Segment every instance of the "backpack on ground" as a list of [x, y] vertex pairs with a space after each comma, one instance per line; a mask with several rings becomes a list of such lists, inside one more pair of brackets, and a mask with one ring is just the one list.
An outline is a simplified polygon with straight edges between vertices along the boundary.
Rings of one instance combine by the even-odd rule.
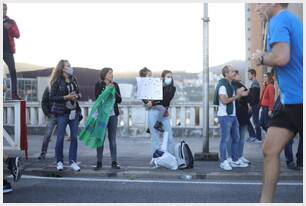
[[175, 149], [175, 156], [177, 160], [178, 164], [178, 168], [180, 169], [193, 168], [194, 161], [192, 152], [191, 152], [190, 148], [186, 142], [185, 141], [181, 141], [181, 142], [176, 144]]

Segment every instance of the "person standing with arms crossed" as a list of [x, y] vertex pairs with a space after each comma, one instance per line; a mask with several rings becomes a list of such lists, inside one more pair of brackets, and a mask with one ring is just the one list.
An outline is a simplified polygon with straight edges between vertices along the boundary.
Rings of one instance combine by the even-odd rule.
[[280, 153], [288, 142], [294, 137], [297, 132], [302, 136], [303, 132], [303, 24], [297, 17], [287, 10], [288, 3], [269, 3], [265, 4], [257, 4], [256, 12], [263, 20], [267, 20], [269, 24], [267, 43], [268, 52], [257, 51], [252, 57], [253, 62], [257, 65], [265, 65], [274, 67], [274, 69], [280, 90], [281, 103], [280, 110], [273, 112], [269, 125], [266, 138], [263, 145], [264, 163], [264, 171], [263, 184], [260, 202], [272, 202], [274, 197], [276, 186], [280, 171]]

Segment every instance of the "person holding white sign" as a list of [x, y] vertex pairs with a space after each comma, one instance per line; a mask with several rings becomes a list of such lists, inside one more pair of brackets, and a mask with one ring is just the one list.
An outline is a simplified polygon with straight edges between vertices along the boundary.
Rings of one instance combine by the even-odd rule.
[[[152, 102], [147, 104], [147, 105], [149, 109], [148, 114], [148, 121], [151, 137], [151, 143], [152, 155], [156, 150], [160, 149], [159, 136], [158, 130], [154, 128], [156, 121], [159, 120], [162, 124], [165, 132], [168, 132], [169, 138], [168, 140], [167, 151], [173, 154], [174, 150], [174, 146], [173, 139], [172, 130], [169, 119], [169, 115], [167, 110], [170, 105], [170, 103], [174, 96], [176, 89], [175, 85], [174, 84], [172, 76], [172, 72], [168, 70], [164, 70], [161, 75], [161, 77], [163, 84], [163, 99], [161, 100], [150, 101]], [[161, 112], [155, 107], [158, 106], [162, 106], [166, 108], [165, 112], [163, 114], [161, 118], [159, 114]]]
[[[154, 106], [154, 109], [159, 110], [159, 117], [156, 122], [154, 126], [154, 128], [161, 132], [164, 132], [164, 130], [162, 126], [162, 123], [159, 121], [162, 117], [166, 110], [166, 109], [164, 106], [160, 105], [154, 105], [154, 101], [153, 100], [149, 100], [146, 98], [141, 100], [144, 102], [146, 109], [150, 108], [150, 107]], [[139, 76], [143, 78], [144, 77], [152, 77], [152, 71], [145, 67], [139, 71]], [[144, 88], [140, 88], [140, 86], [139, 84], [138, 89], [138, 95], [141, 96], [147, 96], [148, 98], [148, 94], [146, 94], [146, 92], [147, 91], [139, 91], [139, 90]], [[148, 128], [146, 132], [149, 133], [150, 133], [150, 129]], [[162, 87], [160, 92], [161, 94], [162, 97]], [[141, 94], [144, 93], [145, 93], [145, 94]], [[147, 83], [149, 83], [148, 81]], [[150, 87], [149, 89], [151, 89]]]

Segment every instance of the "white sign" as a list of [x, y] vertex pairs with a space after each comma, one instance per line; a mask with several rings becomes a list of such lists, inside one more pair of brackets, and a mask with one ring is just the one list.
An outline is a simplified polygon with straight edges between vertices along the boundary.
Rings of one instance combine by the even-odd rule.
[[142, 99], [149, 100], [162, 100], [163, 98], [163, 88], [162, 81], [160, 78], [142, 77], [136, 77], [137, 83], [137, 99], [144, 100]]

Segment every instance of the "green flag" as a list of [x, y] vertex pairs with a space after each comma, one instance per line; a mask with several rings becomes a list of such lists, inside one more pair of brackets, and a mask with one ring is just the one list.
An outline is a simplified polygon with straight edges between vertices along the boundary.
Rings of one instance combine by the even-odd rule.
[[91, 111], [86, 121], [85, 126], [85, 127], [80, 134], [79, 139], [85, 143], [85, 145], [91, 148], [97, 148], [103, 146], [104, 142], [106, 129], [110, 114], [114, 106], [115, 100], [115, 88], [113, 87], [106, 87], [106, 89], [101, 93], [93, 106]]

